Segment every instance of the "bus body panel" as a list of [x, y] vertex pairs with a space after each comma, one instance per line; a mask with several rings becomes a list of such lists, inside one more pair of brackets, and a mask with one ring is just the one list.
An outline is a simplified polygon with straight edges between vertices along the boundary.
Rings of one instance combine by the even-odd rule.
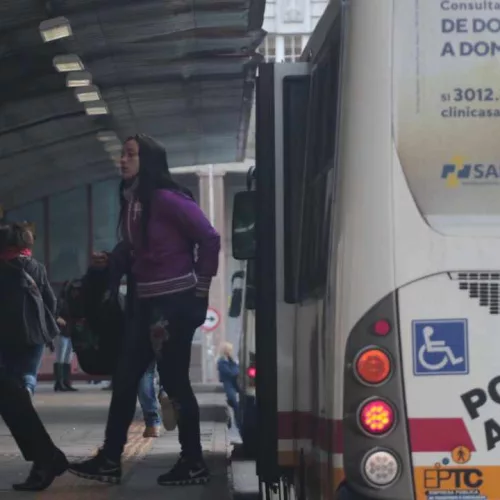
[[[500, 336], [495, 333], [499, 326], [498, 315], [491, 314], [492, 300], [488, 292], [480, 293], [480, 286], [490, 288], [489, 280], [471, 279], [476, 273], [455, 272], [438, 274], [414, 282], [399, 290], [399, 307], [404, 371], [417, 500], [426, 500], [425, 491], [438, 495], [440, 490], [478, 490], [482, 498], [500, 498], [500, 482], [496, 479], [500, 471], [497, 449], [500, 433], [499, 406], [500, 370], [498, 359], [500, 348]], [[468, 471], [469, 477], [450, 472], [458, 468]]]

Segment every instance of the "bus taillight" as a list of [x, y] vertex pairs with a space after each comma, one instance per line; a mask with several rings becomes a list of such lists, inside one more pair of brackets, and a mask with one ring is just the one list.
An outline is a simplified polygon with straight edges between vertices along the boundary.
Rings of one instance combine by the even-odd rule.
[[362, 404], [358, 413], [359, 422], [362, 428], [368, 433], [372, 435], [382, 435], [388, 433], [393, 427], [395, 420], [395, 414], [393, 409], [390, 404], [383, 400], [375, 399]]
[[391, 362], [389, 356], [382, 350], [378, 348], [368, 348], [358, 354], [355, 364], [355, 372], [357, 376], [363, 383], [371, 385], [378, 385], [386, 381], [389, 377], [391, 373]]
[[384, 336], [390, 333], [391, 329], [391, 326], [388, 320], [384, 319], [383, 319], [376, 321], [373, 325], [373, 330], [372, 330], [374, 334], [380, 336]]
[[395, 454], [388, 450], [374, 448], [366, 454], [362, 462], [362, 471], [365, 478], [369, 484], [375, 487], [382, 488], [389, 486], [396, 481], [400, 473], [400, 466], [399, 461]]
[[248, 377], [252, 379], [255, 379], [256, 375], [256, 368], [254, 367], [249, 367], [247, 371]]

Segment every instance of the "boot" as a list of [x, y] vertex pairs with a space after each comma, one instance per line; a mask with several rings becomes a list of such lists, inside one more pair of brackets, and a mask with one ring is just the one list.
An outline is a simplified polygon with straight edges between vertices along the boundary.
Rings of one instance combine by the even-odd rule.
[[65, 456], [59, 449], [56, 449], [52, 458], [52, 460], [46, 461], [38, 464], [34, 464], [28, 477], [23, 483], [13, 484], [13, 489], [17, 491], [42, 491], [46, 489], [51, 485], [55, 478], [63, 474], [67, 469], [69, 465]]
[[62, 370], [63, 376], [62, 383], [66, 390], [70, 392], [75, 392], [79, 390], [75, 388], [71, 385], [70, 376], [71, 378], [71, 365], [67, 363], [66, 363], [62, 365]]
[[54, 378], [55, 382], [54, 389], [55, 392], [66, 392], [69, 390], [64, 386], [63, 381], [63, 367], [61, 363], [54, 363]]

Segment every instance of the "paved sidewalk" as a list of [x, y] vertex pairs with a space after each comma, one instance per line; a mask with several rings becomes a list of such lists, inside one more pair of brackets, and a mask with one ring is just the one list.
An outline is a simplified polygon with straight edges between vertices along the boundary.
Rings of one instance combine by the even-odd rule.
[[[112, 486], [84, 480], [68, 473], [57, 479], [50, 489], [45, 492], [34, 494], [13, 492], [9, 485], [25, 478], [30, 466], [24, 462], [6, 428], [0, 420], [0, 499], [73, 500], [110, 500], [146, 498], [150, 500], [162, 499], [179, 500], [230, 500], [227, 474], [228, 441], [224, 419], [225, 409], [225, 399], [223, 393], [198, 393], [202, 417], [202, 440], [207, 462], [212, 474], [212, 481], [206, 486], [174, 487], [161, 487], [156, 485], [156, 478], [174, 464], [178, 456], [179, 450], [176, 431], [168, 433], [164, 431], [161, 437], [156, 439], [146, 439], [142, 437], [143, 425], [139, 410], [130, 431], [128, 443], [124, 455], [124, 477], [121, 486]], [[52, 437], [70, 459], [78, 460], [92, 454], [102, 443], [110, 393], [93, 386], [79, 385], [79, 393], [53, 393], [50, 385], [42, 384], [35, 398], [35, 404]]]

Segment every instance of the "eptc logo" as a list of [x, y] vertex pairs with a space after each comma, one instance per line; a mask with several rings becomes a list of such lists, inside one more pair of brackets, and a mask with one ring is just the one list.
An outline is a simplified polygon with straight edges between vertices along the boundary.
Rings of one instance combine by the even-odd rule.
[[456, 157], [450, 163], [443, 165], [441, 173], [441, 179], [445, 180], [446, 186], [450, 188], [455, 188], [461, 185], [494, 184], [500, 184], [500, 165], [488, 163], [466, 163], [462, 157]]

